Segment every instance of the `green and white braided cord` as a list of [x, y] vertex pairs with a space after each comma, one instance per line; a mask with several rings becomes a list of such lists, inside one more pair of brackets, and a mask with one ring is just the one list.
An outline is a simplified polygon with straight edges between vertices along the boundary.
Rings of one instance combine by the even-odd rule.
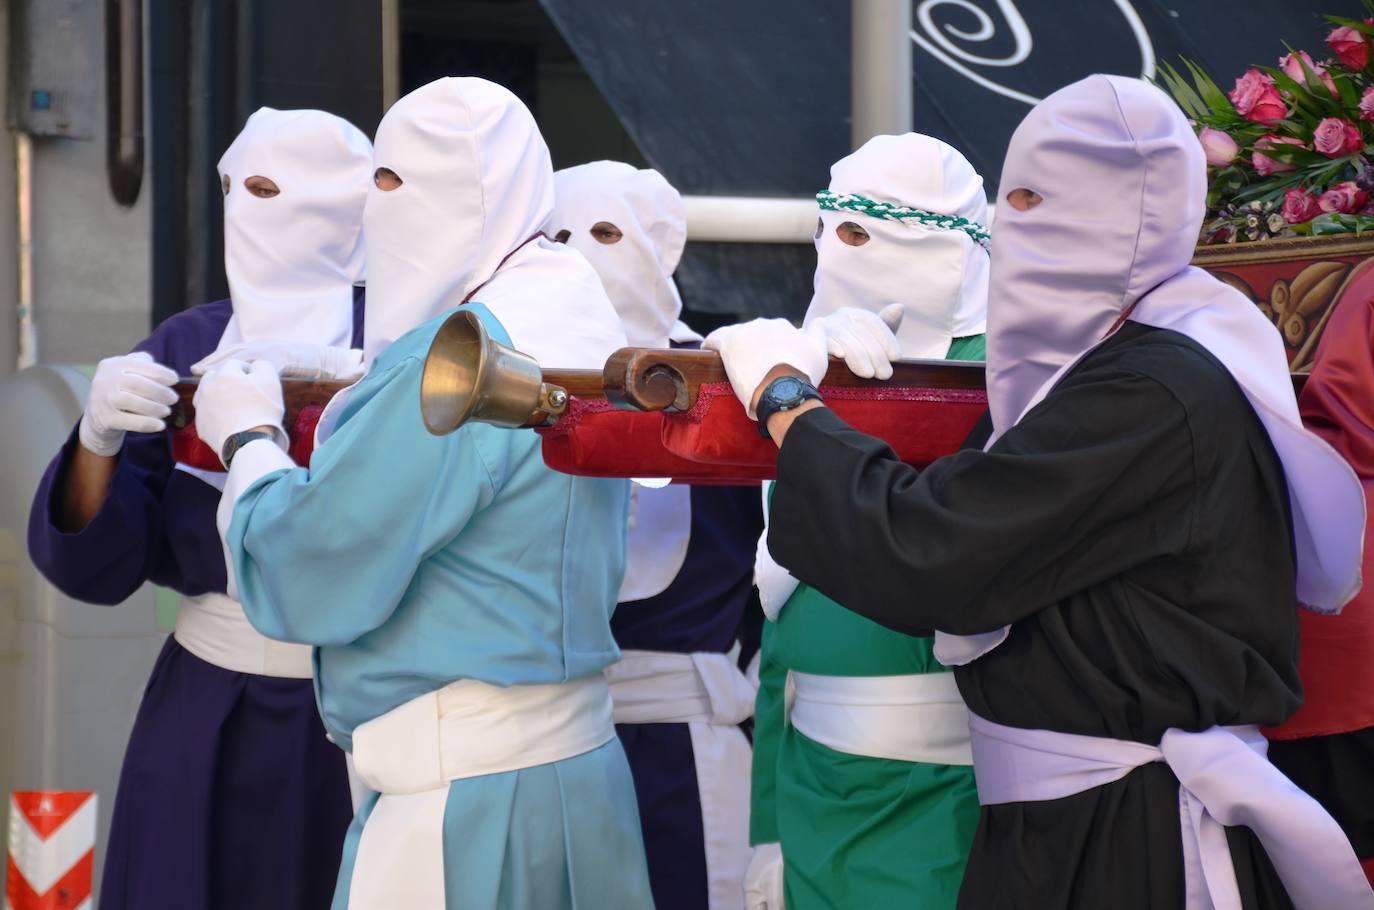
[[987, 227], [975, 221], [959, 216], [937, 213], [909, 206], [875, 201], [861, 195], [840, 193], [825, 190], [817, 193], [816, 198], [822, 210], [835, 211], [850, 211], [876, 218], [901, 223], [918, 223], [930, 228], [962, 232], [986, 250], [989, 246], [991, 236]]

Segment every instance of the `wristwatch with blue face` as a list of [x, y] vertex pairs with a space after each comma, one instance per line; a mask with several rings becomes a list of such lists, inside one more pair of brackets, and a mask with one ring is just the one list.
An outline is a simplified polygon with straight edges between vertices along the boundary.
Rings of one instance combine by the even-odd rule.
[[821, 396], [817, 389], [807, 380], [792, 376], [783, 376], [772, 381], [764, 390], [756, 407], [759, 434], [767, 439], [770, 435], [767, 429], [768, 419], [775, 413], [792, 410], [809, 400], [821, 400]]
[[254, 430], [248, 430], [233, 434], [226, 439], [220, 454], [222, 461], [227, 471], [238, 450], [248, 443], [257, 439], [266, 439], [271, 440], [275, 438], [273, 434]]

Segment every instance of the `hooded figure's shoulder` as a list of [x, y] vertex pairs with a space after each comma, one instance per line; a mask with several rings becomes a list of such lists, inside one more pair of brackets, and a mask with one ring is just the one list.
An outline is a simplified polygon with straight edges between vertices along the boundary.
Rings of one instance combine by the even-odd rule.
[[1075, 378], [1084, 378], [1112, 371], [1137, 375], [1151, 380], [1197, 420], [1211, 421], [1220, 418], [1235, 405], [1248, 406], [1244, 394], [1226, 367], [1205, 347], [1190, 337], [1175, 331], [1127, 321], [1115, 334], [1084, 360], [1081, 370], [1074, 370]]

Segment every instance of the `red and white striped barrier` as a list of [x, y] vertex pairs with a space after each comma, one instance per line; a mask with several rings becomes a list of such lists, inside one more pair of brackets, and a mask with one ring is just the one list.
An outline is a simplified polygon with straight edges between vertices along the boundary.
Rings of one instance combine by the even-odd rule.
[[15, 791], [10, 801], [7, 868], [6, 910], [92, 910], [92, 884], [97, 817], [95, 793], [88, 791]]

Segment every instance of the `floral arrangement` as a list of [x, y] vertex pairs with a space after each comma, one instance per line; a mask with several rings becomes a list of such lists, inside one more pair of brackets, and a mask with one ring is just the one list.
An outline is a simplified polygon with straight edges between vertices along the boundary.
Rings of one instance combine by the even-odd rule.
[[1317, 61], [1307, 51], [1290, 49], [1274, 67], [1254, 66], [1241, 75], [1230, 92], [1224, 92], [1197, 64], [1183, 60], [1192, 83], [1167, 63], [1160, 67], [1159, 78], [1197, 127], [1209, 168], [1208, 214], [1202, 232], [1203, 243], [1253, 241], [1279, 236], [1307, 236], [1374, 231], [1374, 53], [1374, 0], [1363, 0], [1370, 17], [1362, 21], [1326, 15], [1333, 28], [1325, 40], [1332, 57]]

